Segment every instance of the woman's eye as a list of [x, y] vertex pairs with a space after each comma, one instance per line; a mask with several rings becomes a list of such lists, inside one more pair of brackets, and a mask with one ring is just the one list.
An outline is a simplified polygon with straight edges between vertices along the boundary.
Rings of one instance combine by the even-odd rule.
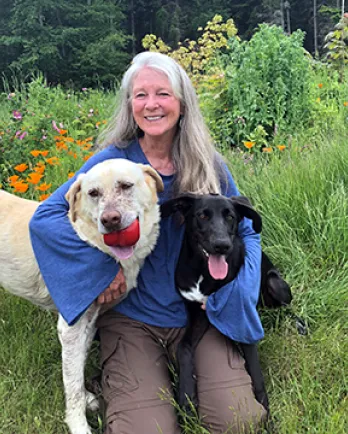
[[99, 196], [100, 194], [100, 192], [96, 189], [91, 189], [88, 193], [90, 197], [95, 198]]
[[136, 99], [140, 99], [145, 97], [145, 94], [143, 93], [137, 93], [135, 96]]

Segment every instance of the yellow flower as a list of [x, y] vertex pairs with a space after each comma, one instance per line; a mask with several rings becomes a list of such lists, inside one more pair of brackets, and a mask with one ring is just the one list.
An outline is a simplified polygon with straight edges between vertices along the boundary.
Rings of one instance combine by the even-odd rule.
[[68, 179], [70, 179], [76, 174], [73, 172], [69, 172], [68, 175]]
[[346, 107], [348, 107], [348, 101], [346, 101], [342, 104]]
[[285, 150], [286, 146], [284, 145], [277, 145], [277, 148], [281, 151]]
[[321, 100], [322, 99], [318, 97], [316, 100], [317, 103], [318, 101], [318, 104]]
[[273, 151], [272, 147], [264, 147], [263, 149], [262, 147], [262, 152], [267, 153], [271, 153]]
[[249, 149], [250, 149], [255, 146], [256, 142], [254, 141], [244, 141], [243, 143], [246, 148]]

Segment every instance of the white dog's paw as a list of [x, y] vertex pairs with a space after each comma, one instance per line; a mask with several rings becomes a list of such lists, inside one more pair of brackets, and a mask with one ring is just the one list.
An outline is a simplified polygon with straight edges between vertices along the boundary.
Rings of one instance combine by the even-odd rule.
[[81, 419], [78, 418], [73, 420], [69, 420], [69, 418], [66, 418], [66, 422], [69, 428], [70, 434], [92, 434], [92, 431], [85, 418], [81, 418]]
[[99, 408], [99, 401], [95, 394], [92, 393], [88, 391], [86, 391], [86, 403], [87, 409], [93, 412], [97, 411]]

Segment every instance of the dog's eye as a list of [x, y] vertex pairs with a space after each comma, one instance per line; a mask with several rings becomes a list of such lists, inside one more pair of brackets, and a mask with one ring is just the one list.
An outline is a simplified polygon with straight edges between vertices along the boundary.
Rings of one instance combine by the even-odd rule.
[[204, 212], [199, 213], [198, 217], [203, 220], [208, 220], [209, 218], [209, 214], [207, 212], [203, 211]]
[[127, 190], [133, 187], [134, 185], [134, 183], [128, 182], [123, 182], [121, 183], [120, 184], [120, 188], [123, 190]]
[[93, 198], [97, 198], [100, 194], [100, 193], [98, 189], [92, 189], [88, 191], [88, 195]]

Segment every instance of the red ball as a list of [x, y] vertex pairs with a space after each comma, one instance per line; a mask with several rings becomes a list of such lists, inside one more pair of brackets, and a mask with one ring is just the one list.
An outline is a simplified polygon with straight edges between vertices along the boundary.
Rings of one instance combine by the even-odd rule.
[[127, 247], [132, 246], [136, 244], [140, 237], [140, 231], [139, 220], [135, 219], [130, 226], [119, 231], [117, 231], [106, 234], [103, 235], [104, 243], [109, 246], [114, 246]]

